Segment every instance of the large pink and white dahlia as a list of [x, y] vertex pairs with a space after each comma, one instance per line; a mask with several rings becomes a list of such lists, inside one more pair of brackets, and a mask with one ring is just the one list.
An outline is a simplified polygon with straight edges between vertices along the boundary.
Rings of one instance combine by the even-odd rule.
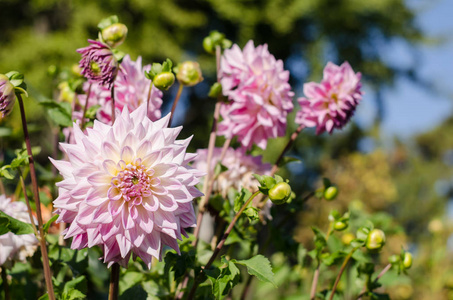
[[230, 138], [236, 136], [244, 148], [249, 149], [255, 144], [263, 149], [267, 148], [267, 139], [285, 135], [287, 114], [293, 110], [292, 98], [294, 94], [288, 82], [289, 78], [289, 72], [284, 70], [282, 60], [277, 60], [269, 52], [266, 44], [254, 47], [253, 41], [249, 41], [242, 51], [236, 44], [230, 49], [226, 49], [221, 59], [220, 65], [219, 80], [222, 86], [223, 94], [229, 98], [229, 103], [222, 105], [220, 111], [223, 120], [218, 127], [218, 134]]
[[[16, 235], [10, 232], [0, 235], [0, 266], [7, 262], [11, 262], [15, 260], [21, 261], [25, 261], [25, 258], [33, 255], [37, 247], [38, 241], [34, 234]], [[30, 223], [30, 217], [25, 203], [16, 201], [12, 202], [10, 198], [8, 198], [4, 195], [0, 195], [0, 210], [10, 216], [23, 222]]]
[[191, 138], [175, 140], [182, 127], [168, 128], [169, 115], [155, 122], [146, 117], [146, 105], [142, 105], [130, 114], [127, 106], [111, 126], [95, 121], [93, 128], [86, 128], [86, 135], [74, 125], [74, 144], [60, 144], [69, 160], [51, 160], [65, 179], [58, 183], [59, 195], [54, 202], [55, 212], [60, 215], [57, 221], [71, 224], [64, 232], [65, 238], [73, 238], [71, 248], [78, 249], [100, 245], [104, 252], [103, 260], [110, 266], [115, 262], [127, 268], [130, 256], [141, 258], [150, 268], [152, 257], [161, 258], [163, 245], [167, 245], [179, 252], [177, 240], [186, 234], [184, 228], [196, 226], [196, 220], [192, 204], [193, 199], [203, 194], [195, 187], [203, 173], [187, 165], [196, 155], [185, 152]]
[[[153, 85], [150, 90], [151, 81], [145, 77], [144, 72], [151, 70], [151, 65], [147, 65], [142, 68], [142, 60], [139, 56], [136, 61], [132, 61], [128, 54], [123, 59], [114, 83], [115, 109], [121, 111], [124, 107], [128, 107], [129, 111], [133, 111], [141, 105], [148, 102], [148, 117], [153, 121], [157, 120], [161, 118], [161, 109], [163, 93]], [[101, 105], [97, 115], [97, 119], [106, 124], [111, 124], [112, 105], [111, 92], [107, 86], [96, 83], [92, 83], [89, 101], [89, 106], [97, 104]], [[86, 95], [79, 95], [79, 102], [84, 105], [86, 99]], [[85, 82], [84, 90], [87, 94], [90, 84]]]
[[[213, 192], [219, 193], [224, 197], [226, 197], [229, 189], [233, 188], [240, 191], [242, 187], [248, 189], [251, 191], [256, 191], [259, 184], [252, 174], [266, 175], [270, 173], [272, 165], [262, 162], [262, 156], [253, 156], [245, 154], [244, 149], [236, 149], [228, 148], [222, 161], [222, 165], [228, 168], [228, 170], [220, 174], [214, 183]], [[206, 159], [208, 150], [206, 149], [200, 149], [196, 151], [198, 155], [192, 166], [197, 169], [204, 172], [208, 171]], [[219, 161], [222, 152], [222, 148], [214, 148], [210, 169], [209, 172], [214, 172], [215, 167]]]
[[329, 62], [324, 69], [323, 80], [319, 83], [312, 82], [304, 84], [304, 93], [306, 97], [302, 97], [298, 99], [301, 109], [296, 116], [295, 122], [308, 127], [316, 127], [316, 133], [320, 134], [326, 131], [330, 133], [336, 128], [340, 129], [349, 121], [353, 114], [362, 97], [361, 86], [361, 73], [355, 73], [348, 62], [344, 62], [341, 67]]

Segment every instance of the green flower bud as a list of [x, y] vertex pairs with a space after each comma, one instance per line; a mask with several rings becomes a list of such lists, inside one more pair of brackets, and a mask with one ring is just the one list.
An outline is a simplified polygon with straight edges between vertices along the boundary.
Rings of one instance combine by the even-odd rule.
[[203, 41], [203, 47], [206, 52], [210, 54], [215, 54], [215, 46], [211, 37], [207, 36], [209, 37], [205, 37]]
[[74, 98], [75, 94], [74, 91], [72, 91], [68, 82], [66, 81], [62, 82], [58, 85], [59, 94], [58, 99], [59, 102], [65, 102], [72, 103], [75, 97]]
[[389, 262], [393, 265], [398, 264], [400, 260], [400, 256], [398, 255], [391, 255], [389, 258]]
[[407, 269], [411, 268], [412, 264], [412, 254], [410, 252], [406, 252], [404, 253], [403, 264], [404, 268]]
[[83, 75], [81, 74], [82, 70], [79, 65], [80, 64], [73, 64], [71, 68], [71, 72], [75, 77], [79, 77], [83, 78]]
[[333, 200], [337, 197], [338, 193], [338, 188], [335, 186], [329, 186], [329, 187], [325, 189], [324, 194], [324, 198], [329, 201]]
[[220, 83], [217, 82], [212, 85], [208, 95], [210, 97], [215, 98], [222, 94], [222, 87]]
[[162, 90], [167, 90], [173, 85], [175, 81], [175, 77], [173, 73], [169, 72], [164, 72], [159, 74], [158, 74], [154, 77], [153, 82], [154, 86], [159, 89]]
[[270, 199], [274, 204], [278, 205], [286, 203], [290, 198], [291, 196], [291, 188], [289, 184], [285, 182], [280, 182], [270, 189], [268, 194]]
[[126, 38], [128, 30], [126, 26], [124, 24], [120, 23], [115, 23], [103, 29], [101, 33], [102, 37], [102, 38], [106, 44], [107, 44], [111, 47], [116, 47], [122, 44]]
[[384, 245], [386, 240], [385, 235], [385, 234], [382, 230], [378, 229], [374, 229], [369, 232], [366, 242], [366, 247], [368, 250], [375, 251], [379, 251]]
[[178, 67], [178, 71], [176, 76], [179, 82], [185, 86], [193, 86], [197, 84], [203, 80], [202, 73], [199, 65], [197, 62], [188, 61], [181, 63]]
[[348, 232], [348, 233], [343, 234], [341, 238], [342, 243], [345, 245], [350, 245], [351, 241], [355, 239], [355, 235], [352, 233]]
[[47, 70], [47, 74], [51, 77], [56, 77], [58, 74], [58, 70], [57, 66], [53, 65], [50, 65]]
[[338, 221], [334, 223], [334, 229], [338, 231], [341, 231], [347, 228], [348, 226], [348, 224], [346, 222]]

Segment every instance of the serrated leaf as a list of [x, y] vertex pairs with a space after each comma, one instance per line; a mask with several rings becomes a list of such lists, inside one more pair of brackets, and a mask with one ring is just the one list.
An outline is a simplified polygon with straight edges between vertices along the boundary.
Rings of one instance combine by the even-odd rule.
[[260, 280], [264, 282], [268, 282], [272, 284], [277, 287], [275, 282], [274, 275], [270, 262], [267, 258], [262, 255], [258, 255], [246, 260], [238, 260], [240, 261], [233, 260], [234, 263], [246, 266], [249, 274], [256, 276]]
[[318, 253], [319, 253], [324, 249], [327, 244], [327, 242], [324, 233], [323, 233], [317, 228], [313, 226], [311, 228], [315, 235], [315, 247]]
[[242, 188], [241, 192], [236, 198], [234, 202], [234, 211], [237, 213], [244, 204], [249, 198], [252, 194], [248, 189]]
[[65, 292], [63, 292], [62, 298], [65, 300], [66, 300], [85, 299], [86, 297], [87, 296], [80, 291], [76, 289], [73, 288]]
[[2, 235], [8, 232], [11, 232], [17, 235], [30, 234], [34, 233], [34, 231], [32, 225], [28, 223], [23, 222], [12, 217], [8, 215], [2, 211], [0, 211], [0, 235]]
[[216, 299], [222, 299], [224, 295], [228, 294], [228, 293], [233, 287], [239, 283], [240, 275], [240, 271], [233, 262], [235, 260], [229, 261], [223, 256], [221, 260], [223, 265], [220, 269], [220, 274], [214, 283], [213, 288], [213, 293]]

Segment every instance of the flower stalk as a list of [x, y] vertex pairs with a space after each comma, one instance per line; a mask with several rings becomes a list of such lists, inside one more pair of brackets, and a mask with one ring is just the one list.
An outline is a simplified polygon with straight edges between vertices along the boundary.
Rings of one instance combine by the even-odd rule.
[[111, 300], [118, 300], [119, 288], [119, 287], [120, 265], [118, 263], [114, 263], [111, 268], [111, 274], [109, 288], [109, 295], [108, 299]]
[[17, 94], [17, 98], [19, 103], [24, 136], [26, 146], [29, 157], [29, 161], [30, 175], [32, 183], [32, 188], [35, 201], [36, 205], [36, 210], [38, 222], [39, 236], [38, 240], [39, 240], [41, 249], [43, 266], [46, 285], [49, 297], [50, 300], [55, 300], [55, 297], [52, 282], [52, 277], [50, 269], [49, 260], [47, 252], [46, 242], [44, 233], [43, 228], [43, 224], [41, 208], [41, 204], [39, 196], [38, 184], [36, 174], [34, 163], [34, 160], [31, 148], [30, 140], [27, 126], [24, 106], [22, 98], [20, 94]]
[[350, 251], [344, 260], [339, 273], [336, 278], [335, 282], [330, 295], [329, 300], [332, 300], [333, 298], [339, 282], [344, 271], [349, 261], [353, 254], [358, 248], [357, 246]]
[[180, 83], [179, 86], [178, 90], [176, 95], [171, 109], [171, 113], [169, 123], [169, 127], [171, 127], [172, 122], [174, 115], [175, 110], [178, 103], [183, 90], [184, 85]]
[[[374, 283], [377, 283], [380, 278], [388, 271], [389, 271], [392, 266], [392, 264], [390, 263], [380, 272], [374, 281]], [[359, 295], [357, 300], [362, 300], [362, 298], [365, 294], [367, 290], [367, 285], [365, 284]]]

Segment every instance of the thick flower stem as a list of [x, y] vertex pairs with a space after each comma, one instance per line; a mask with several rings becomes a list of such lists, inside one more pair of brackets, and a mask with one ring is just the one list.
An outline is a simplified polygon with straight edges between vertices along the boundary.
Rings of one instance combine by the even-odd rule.
[[2, 267], [1, 270], [1, 275], [3, 287], [4, 292], [5, 300], [11, 300], [10, 292], [9, 291], [9, 287], [8, 283], [7, 278], [6, 268]]
[[[316, 289], [319, 278], [321, 263], [318, 257], [317, 264], [317, 268], [314, 273], [311, 289], [310, 298], [310, 300], [314, 300], [316, 295]], [[328, 231], [326, 237], [326, 241], [327, 241], [333, 229], [333, 225], [332, 222], [330, 222]]]
[[[219, 242], [212, 255], [208, 262], [204, 268], [205, 269], [209, 268], [213, 263], [217, 257], [223, 247], [226, 240], [234, 227], [234, 226], [239, 218], [243, 212], [255, 197], [259, 194], [260, 194], [260, 190], [251, 195], [249, 199], [248, 199], [237, 213], [229, 225], [224, 234], [220, 242]], [[194, 298], [196, 290], [200, 282], [199, 281], [199, 276], [197, 276], [192, 287], [188, 296], [188, 299], [190, 300]]]
[[26, 202], [30, 219], [30, 222], [33, 228], [36, 238], [39, 239], [40, 237], [37, 229], [35, 223], [32, 213], [32, 211], [28, 197], [26, 191], [24, 180], [21, 174], [20, 179], [20, 181]]
[[344, 260], [342, 266], [341, 266], [339, 274], [338, 274], [333, 287], [330, 295], [329, 300], [332, 300], [333, 298], [339, 282], [344, 271], [349, 261], [353, 254], [353, 253], [359, 248], [355, 247], [349, 253]]
[[86, 114], [88, 108], [89, 100], [91, 93], [92, 84], [90, 82], [89, 86], [88, 91], [86, 95], [86, 99], [84, 104], [83, 111], [81, 126], [81, 130], [84, 130], [86, 115]]
[[114, 123], [116, 118], [115, 111], [115, 104], [114, 87], [115, 87], [114, 84], [112, 84], [111, 89], [111, 93], [112, 109], [112, 126]]
[[[377, 283], [380, 278], [388, 271], [389, 271], [392, 266], [392, 264], [388, 264], [378, 275], [374, 281], [374, 283]], [[362, 298], [365, 294], [367, 290], [367, 286], [365, 283], [365, 285], [358, 296], [357, 300], [362, 300]]]
[[28, 155], [29, 155], [29, 163], [30, 175], [32, 183], [32, 188], [35, 201], [36, 205], [36, 210], [38, 222], [39, 236], [39, 240], [41, 249], [43, 266], [44, 273], [46, 284], [47, 289], [50, 300], [55, 300], [55, 297], [52, 282], [52, 277], [49, 264], [49, 260], [47, 252], [46, 243], [45, 237], [43, 229], [43, 224], [41, 208], [41, 204], [39, 196], [38, 184], [36, 174], [34, 163], [34, 159], [32, 153], [29, 135], [27, 126], [24, 106], [22, 98], [20, 94], [17, 95], [19, 104], [25, 141]]
[[169, 121], [168, 126], [171, 127], [172, 122], [174, 115], [175, 110], [178, 103], [183, 90], [184, 85], [180, 83], [179, 86], [178, 90], [173, 103], [171, 110], [170, 120]]
[[116, 300], [118, 299], [119, 291], [119, 283], [120, 269], [120, 265], [116, 263], [114, 263], [111, 268], [111, 273], [109, 289], [109, 300]]

